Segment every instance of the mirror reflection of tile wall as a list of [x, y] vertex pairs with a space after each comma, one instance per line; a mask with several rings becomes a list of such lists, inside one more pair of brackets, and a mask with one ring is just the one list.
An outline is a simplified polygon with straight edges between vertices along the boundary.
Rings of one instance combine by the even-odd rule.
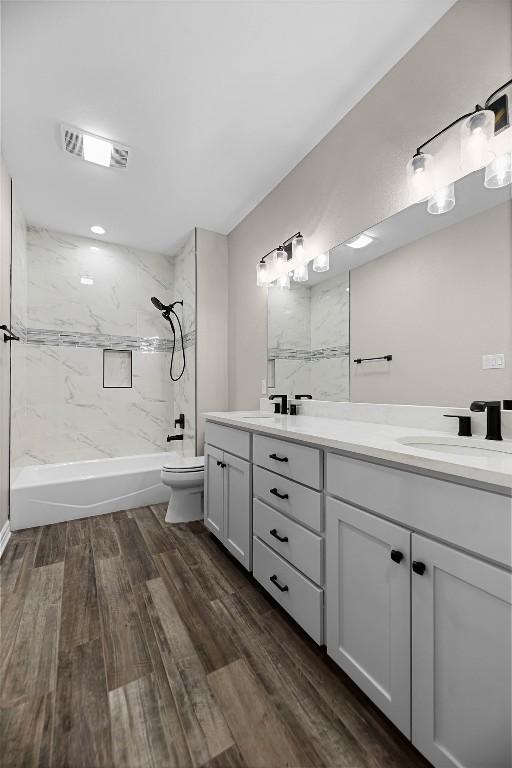
[[349, 400], [349, 272], [344, 272], [314, 285], [292, 284], [291, 289], [270, 288], [268, 294], [268, 393], [311, 394], [317, 400]]

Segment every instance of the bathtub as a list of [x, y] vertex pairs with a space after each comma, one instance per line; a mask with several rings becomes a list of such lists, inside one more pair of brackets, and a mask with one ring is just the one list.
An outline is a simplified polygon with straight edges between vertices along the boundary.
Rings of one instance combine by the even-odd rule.
[[23, 467], [15, 472], [11, 485], [11, 531], [148, 505], [168, 502], [171, 490], [160, 482], [160, 470], [172, 455], [168, 452], [152, 454]]

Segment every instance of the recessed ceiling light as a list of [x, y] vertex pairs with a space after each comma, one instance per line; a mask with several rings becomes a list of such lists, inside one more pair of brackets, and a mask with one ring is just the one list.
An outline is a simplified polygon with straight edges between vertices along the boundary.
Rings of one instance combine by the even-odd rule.
[[367, 246], [373, 242], [373, 238], [368, 235], [364, 233], [357, 236], [345, 244], [350, 247], [355, 249], [359, 249]]
[[96, 252], [100, 250], [101, 249], [97, 246], [90, 246], [90, 250]]
[[106, 233], [106, 231], [102, 226], [98, 225], [94, 225], [90, 227], [91, 232], [95, 234], [102, 235]]
[[112, 143], [104, 139], [92, 135], [84, 134], [83, 137], [83, 156], [84, 160], [106, 167], [109, 167], [111, 162], [112, 148], [113, 148]]
[[94, 284], [94, 281], [92, 277], [88, 276], [81, 276], [80, 281], [80, 283], [86, 285], [90, 285]]

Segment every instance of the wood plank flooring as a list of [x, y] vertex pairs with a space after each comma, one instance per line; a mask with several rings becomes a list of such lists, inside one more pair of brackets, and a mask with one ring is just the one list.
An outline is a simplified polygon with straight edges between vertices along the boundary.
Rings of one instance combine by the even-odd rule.
[[164, 522], [165, 508], [156, 506], [13, 533], [1, 562], [1, 627], [0, 680], [1, 701], [0, 766], [4, 768], [317, 768], [426, 768], [426, 762], [317, 647], [299, 629], [199, 523], [171, 526]]

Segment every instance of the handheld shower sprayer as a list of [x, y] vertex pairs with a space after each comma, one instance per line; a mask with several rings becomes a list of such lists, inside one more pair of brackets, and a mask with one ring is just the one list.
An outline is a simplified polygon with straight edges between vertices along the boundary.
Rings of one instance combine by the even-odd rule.
[[[183, 375], [186, 366], [183, 333], [182, 326], [179, 318], [174, 308], [177, 304], [183, 306], [183, 300], [177, 300], [168, 305], [164, 305], [157, 297], [151, 297], [151, 302], [162, 314], [163, 318], [169, 322], [173, 335], [173, 346], [171, 354], [170, 377], [172, 381], [178, 381]], [[174, 315], [179, 327], [181, 340], [181, 350], [183, 357], [183, 362], [181, 371], [176, 378], [173, 374], [173, 366], [176, 343], [176, 332], [174, 324], [171, 318], [171, 314]]]

